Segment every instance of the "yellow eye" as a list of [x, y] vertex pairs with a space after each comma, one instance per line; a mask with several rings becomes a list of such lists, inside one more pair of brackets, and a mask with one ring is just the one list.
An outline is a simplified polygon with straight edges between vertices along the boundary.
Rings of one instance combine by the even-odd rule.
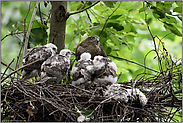
[[92, 37], [89, 39], [93, 40], [96, 38]]

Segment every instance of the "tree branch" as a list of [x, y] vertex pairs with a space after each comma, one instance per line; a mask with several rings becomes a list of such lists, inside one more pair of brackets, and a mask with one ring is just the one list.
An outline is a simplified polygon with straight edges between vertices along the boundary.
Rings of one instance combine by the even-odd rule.
[[68, 18], [70, 15], [77, 14], [86, 10], [92, 7], [101, 1], [98, 1], [93, 4], [89, 6], [84, 9], [76, 11], [77, 12], [70, 13], [68, 14]]
[[15, 59], [13, 57], [13, 59], [7, 66], [7, 67], [4, 72], [2, 76], [1, 75], [2, 79], [10, 65], [14, 62]]
[[[145, 16], [145, 21], [149, 32], [153, 40], [154, 46], [154, 51], [156, 52], [159, 62], [160, 66], [160, 70], [162, 73], [163, 69], [161, 63], [161, 61], [159, 55], [157, 51], [155, 40], [154, 41], [155, 38], [152, 33], [148, 24], [147, 20], [147, 16], [145, 8], [145, 3], [143, 1], [143, 5]], [[145, 0], [145, 2], [146, 2], [146, 1]], [[145, 65], [145, 62], [144, 63]]]
[[89, 29], [92, 29], [100, 27], [98, 26], [100, 25], [96, 26], [95, 26], [87, 28], [83, 30], [82, 30], [75, 35], [74, 36], [71, 40], [69, 45], [68, 49], [70, 49], [70, 46], [74, 38], [80, 33]]
[[29, 36], [30, 34], [31, 28], [33, 24], [34, 19], [38, 6], [38, 5], [40, 2], [41, 1], [37, 1], [36, 5], [33, 12], [30, 24], [27, 32], [24, 46], [24, 55], [22, 56], [25, 56], [27, 52], [27, 48]]
[[104, 29], [106, 24], [107, 24], [107, 22], [109, 19], [120, 6], [122, 2], [120, 2], [120, 3], [116, 9], [110, 14], [106, 20], [104, 25], [99, 35], [99, 38]]
[[[13, 72], [14, 70], [14, 69], [6, 64], [5, 63], [1, 61], [1, 65], [2, 64], [7, 67], [8, 66], [8, 68], [12, 70]], [[18, 71], [17, 74], [19, 74], [21, 77], [21, 75]], [[2, 77], [1, 76], [1, 78], [2, 78]]]
[[130, 62], [136, 64], [145, 68], [153, 71], [158, 73], [160, 72], [151, 68], [147, 67], [146, 66], [136, 62], [123, 58], [111, 55], [107, 55], [107, 56], [111, 56], [111, 57], [119, 59]]
[[11, 36], [17, 34], [22, 34], [24, 32], [14, 32], [16, 33], [12, 33], [8, 34], [1, 39], [2, 42], [6, 37]]
[[39, 59], [26, 65], [19, 68], [12, 72], [4, 78], [1, 80], [1, 83], [5, 80], [11, 75], [16, 72], [24, 68], [37, 62], [42, 60], [43, 59]]

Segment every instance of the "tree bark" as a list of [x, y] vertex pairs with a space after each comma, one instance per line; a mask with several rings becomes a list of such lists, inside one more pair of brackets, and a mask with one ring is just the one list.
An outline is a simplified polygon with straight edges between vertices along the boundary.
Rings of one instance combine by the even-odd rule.
[[67, 16], [66, 18], [67, 8], [67, 1], [52, 1], [51, 4], [52, 4], [51, 15], [50, 29], [49, 42], [55, 44], [58, 48], [58, 52], [62, 49], [66, 48], [65, 47], [65, 32], [66, 24]]

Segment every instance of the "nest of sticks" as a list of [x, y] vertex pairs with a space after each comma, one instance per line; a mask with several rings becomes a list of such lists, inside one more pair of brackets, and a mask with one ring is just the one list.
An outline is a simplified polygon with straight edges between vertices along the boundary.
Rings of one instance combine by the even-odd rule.
[[103, 90], [97, 87], [93, 87], [89, 90], [87, 90], [74, 86], [70, 84], [57, 84], [53, 85], [45, 84], [36, 84], [31, 81], [21, 81], [20, 77], [16, 77], [13, 75], [7, 75], [3, 73], [1, 75], [3, 74], [1, 86], [1, 120], [4, 121], [24, 121], [22, 122], [32, 121], [36, 122], [43, 121], [74, 122], [81, 121], [102, 122], [113, 122], [128, 121], [151, 122], [168, 122], [172, 121], [177, 122], [176, 116], [181, 117], [182, 107], [182, 64], [177, 64], [170, 60], [166, 60], [166, 69], [162, 68], [160, 72], [147, 78], [144, 76], [148, 73], [145, 71], [137, 76], [138, 78], [133, 79], [129, 82], [118, 82], [124, 87], [130, 87], [137, 88], [144, 93], [148, 100], [147, 104], [144, 106], [140, 105], [139, 101], [128, 101], [128, 103], [121, 101], [114, 100], [113, 98], [104, 96], [103, 94]]

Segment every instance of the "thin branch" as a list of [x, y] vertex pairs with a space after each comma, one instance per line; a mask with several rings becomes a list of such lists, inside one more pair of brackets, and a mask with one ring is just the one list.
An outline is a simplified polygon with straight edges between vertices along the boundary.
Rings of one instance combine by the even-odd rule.
[[110, 14], [106, 20], [102, 29], [99, 35], [99, 38], [104, 29], [107, 23], [107, 22], [109, 19], [120, 6], [122, 2], [119, 2], [121, 3], [117, 6], [119, 7], [115, 7], [117, 8]]
[[80, 33], [89, 29], [92, 29], [100, 27], [98, 26], [100, 25], [96, 26], [90, 27], [80, 31], [81, 32], [79, 32], [71, 39], [68, 49], [70, 49], [70, 46], [74, 38]]
[[40, 2], [41, 1], [37, 1], [36, 5], [33, 12], [30, 24], [27, 32], [24, 46], [24, 55], [22, 56], [25, 56], [27, 52], [27, 48], [29, 36], [30, 34], [31, 28], [33, 24], [34, 19], [38, 6], [38, 5]]
[[151, 68], [147, 67], [146, 66], [136, 62], [123, 58], [111, 55], [107, 55], [110, 56], [111, 56], [111, 57], [120, 59], [126, 61], [136, 64], [145, 68], [153, 71], [158, 73], [160, 72]]
[[17, 69], [11, 73], [1, 80], [1, 82], [2, 82], [8, 78], [9, 76], [18, 71], [28, 66], [33, 64], [42, 60], [43, 59], [39, 59], [35, 61], [28, 64]]
[[1, 75], [2, 79], [5, 74], [10, 65], [14, 62], [15, 59], [13, 57], [13, 60], [9, 63], [2, 76]]
[[10, 107], [13, 112], [21, 118], [25, 120], [27, 118], [25, 118], [16, 112], [9, 104], [5, 99], [6, 104]]
[[155, 38], [152, 33], [148, 24], [147, 20], [147, 16], [145, 8], [145, 2], [143, 2], [143, 6], [145, 15], [145, 21], [149, 32], [153, 40], [155, 50], [154, 50], [156, 53], [159, 61], [160, 67], [160, 71], [163, 71], [160, 58], [158, 53], [156, 49], [157, 49], [156, 46], [156, 44], [154, 38]]
[[117, 82], [119, 80], [121, 75], [122, 75], [122, 72], [120, 72], [119, 77], [118, 75]]
[[[28, 11], [26, 16], [24, 20], [24, 36], [22, 44], [21, 42], [21, 47], [19, 52], [19, 56], [18, 54], [16, 63], [15, 67], [15, 71], [16, 70], [18, 65], [20, 61], [19, 58], [20, 60], [20, 56], [22, 51], [23, 45], [25, 41], [25, 31], [26, 33], [25, 29], [25, 25], [26, 27], [25, 23], [29, 13], [30, 12], [31, 2], [30, 2]], [[27, 31], [27, 33], [28, 33], [28, 32]], [[17, 77], [18, 79], [18, 76]]]
[[93, 4], [89, 6], [84, 9], [71, 13], [68, 14], [68, 18], [70, 15], [77, 14], [86, 10], [92, 7], [101, 1], [98, 1]]
[[85, 2], [85, 4], [82, 0], [81, 2], [83, 3], [83, 5], [78, 11], [84, 8], [86, 4], [88, 1]]
[[[8, 66], [8, 65], [1, 61], [1, 65], [2, 64], [7, 67]], [[9, 66], [8, 68], [12, 70], [13, 71], [15, 70], [13, 68]], [[21, 75], [18, 71], [17, 74]], [[1, 76], [1, 78], [2, 78], [2, 77]]]
[[2, 42], [6, 37], [11, 36], [17, 34], [22, 34], [24, 32], [14, 32], [16, 33], [12, 33], [8, 34], [1, 39]]
[[43, 22], [41, 14], [40, 3], [39, 3], [38, 7], [40, 19], [41, 20], [41, 24], [43, 24]]

